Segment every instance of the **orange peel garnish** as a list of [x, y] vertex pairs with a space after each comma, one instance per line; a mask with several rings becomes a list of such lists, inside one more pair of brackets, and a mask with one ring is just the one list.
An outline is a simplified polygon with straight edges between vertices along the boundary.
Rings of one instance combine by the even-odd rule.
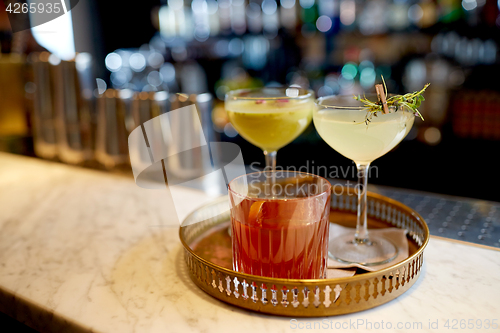
[[262, 210], [265, 201], [257, 201], [252, 204], [249, 211], [248, 219], [248, 223], [249, 225], [253, 225], [260, 224], [258, 221], [258, 218]]

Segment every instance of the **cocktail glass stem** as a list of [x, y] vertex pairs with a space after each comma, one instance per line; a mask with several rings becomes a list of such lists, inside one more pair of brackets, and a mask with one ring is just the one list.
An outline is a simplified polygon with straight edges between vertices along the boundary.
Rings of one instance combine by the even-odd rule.
[[[264, 149], [265, 160], [266, 164], [265, 171], [275, 171], [276, 169], [276, 163], [277, 151], [273, 151], [269, 152], [265, 150]], [[266, 180], [266, 184], [264, 185], [268, 188], [265, 192], [267, 197], [274, 197], [274, 195], [275, 173], [274, 172], [270, 173], [271, 177], [270, 178]]]
[[274, 171], [276, 168], [276, 163], [277, 151], [273, 151], [269, 152], [268, 151], [264, 151], [266, 166], [265, 171]]
[[369, 163], [365, 164], [361, 164], [357, 163], [358, 178], [357, 193], [358, 197], [357, 212], [357, 221], [355, 237], [354, 241], [357, 243], [361, 243], [370, 245], [368, 229], [367, 222], [367, 188], [368, 172], [370, 165]]
[[368, 177], [369, 163], [365, 164], [356, 163], [358, 174], [358, 184], [356, 187], [358, 198], [356, 231], [353, 239], [352, 234], [345, 234], [330, 239], [329, 252], [330, 257], [340, 262], [350, 264], [355, 263], [367, 266], [374, 266], [387, 263], [395, 259], [399, 252], [398, 248], [389, 240], [379, 236], [369, 236], [367, 216], [367, 181]]

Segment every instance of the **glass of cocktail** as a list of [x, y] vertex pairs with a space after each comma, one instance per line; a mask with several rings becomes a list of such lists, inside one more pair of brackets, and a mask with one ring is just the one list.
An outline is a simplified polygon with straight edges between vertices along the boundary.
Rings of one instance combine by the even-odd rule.
[[[327, 265], [331, 184], [325, 179], [311, 174], [288, 171], [264, 171], [240, 176], [229, 183], [229, 194], [231, 213], [233, 269], [238, 272], [255, 275], [279, 278], [308, 279], [326, 278]], [[267, 186], [269, 179], [274, 179], [272, 194], [266, 192], [270, 190]]]
[[241, 136], [248, 141], [263, 150], [266, 161], [266, 170], [275, 170], [276, 160], [277, 151], [297, 138], [311, 122], [314, 105], [314, 93], [310, 90], [293, 87], [284, 88], [276, 87], [254, 89], [246, 89], [231, 91], [226, 94], [225, 105], [231, 123]]
[[[330, 240], [329, 254], [332, 258], [345, 263], [356, 263], [371, 266], [387, 263], [394, 259], [398, 253], [396, 246], [389, 240], [379, 237], [369, 236], [367, 225], [367, 207], [366, 194], [368, 174], [370, 163], [379, 157], [387, 153], [403, 140], [410, 130], [415, 118], [415, 114], [403, 106], [395, 107], [389, 107], [389, 113], [378, 112], [371, 115], [366, 105], [350, 96], [330, 96], [317, 99], [313, 119], [316, 129], [325, 142], [342, 155], [354, 161], [358, 171], [358, 190], [357, 223], [355, 235], [348, 235], [340, 236]], [[377, 95], [366, 95], [367, 100], [377, 103]]]

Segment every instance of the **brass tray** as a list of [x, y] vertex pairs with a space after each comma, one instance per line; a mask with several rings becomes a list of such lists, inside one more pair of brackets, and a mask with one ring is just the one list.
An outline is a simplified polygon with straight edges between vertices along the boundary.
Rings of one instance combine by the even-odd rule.
[[[228, 197], [222, 197], [211, 203], [196, 210], [186, 218], [180, 230], [180, 238], [185, 250], [185, 258], [191, 278], [197, 286], [210, 295], [220, 300], [242, 308], [268, 314], [298, 317], [315, 317], [345, 314], [369, 309], [390, 301], [401, 295], [413, 285], [419, 276], [423, 262], [423, 252], [429, 240], [429, 230], [423, 218], [413, 210], [399, 202], [378, 194], [368, 192], [368, 223], [370, 228], [396, 227], [406, 229], [409, 246], [409, 257], [404, 261], [376, 272], [368, 272], [358, 269], [355, 276], [344, 278], [307, 280], [270, 278], [239, 273], [232, 270], [231, 251], [231, 240], [227, 230], [230, 223]], [[347, 193], [342, 195], [332, 195], [330, 221], [354, 228], [356, 221], [356, 212], [357, 196]], [[202, 221], [191, 225], [192, 221]], [[216, 216], [204, 219], [204, 216]]]

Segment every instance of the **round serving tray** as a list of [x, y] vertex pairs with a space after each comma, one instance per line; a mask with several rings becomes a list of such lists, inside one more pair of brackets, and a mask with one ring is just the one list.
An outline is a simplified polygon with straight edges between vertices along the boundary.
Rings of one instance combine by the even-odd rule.
[[[227, 197], [222, 197], [211, 203], [196, 210], [185, 219], [180, 230], [180, 238], [185, 250], [185, 258], [191, 278], [197, 286], [210, 295], [220, 300], [246, 309], [269, 314], [298, 317], [314, 317], [344, 314], [369, 309], [394, 299], [409, 289], [419, 277], [423, 261], [423, 252], [429, 240], [429, 230], [423, 218], [413, 210], [399, 202], [378, 194], [368, 192], [368, 222], [369, 228], [395, 227], [407, 230], [407, 236], [409, 247], [409, 256], [406, 260], [381, 270], [373, 272], [367, 272], [359, 269], [354, 276], [345, 278], [305, 280], [270, 278], [239, 273], [232, 270], [231, 251], [231, 240], [227, 230], [230, 223], [229, 206]], [[357, 197], [348, 193], [340, 195], [332, 195], [330, 221], [347, 226], [354, 227], [356, 222], [356, 211]]]

